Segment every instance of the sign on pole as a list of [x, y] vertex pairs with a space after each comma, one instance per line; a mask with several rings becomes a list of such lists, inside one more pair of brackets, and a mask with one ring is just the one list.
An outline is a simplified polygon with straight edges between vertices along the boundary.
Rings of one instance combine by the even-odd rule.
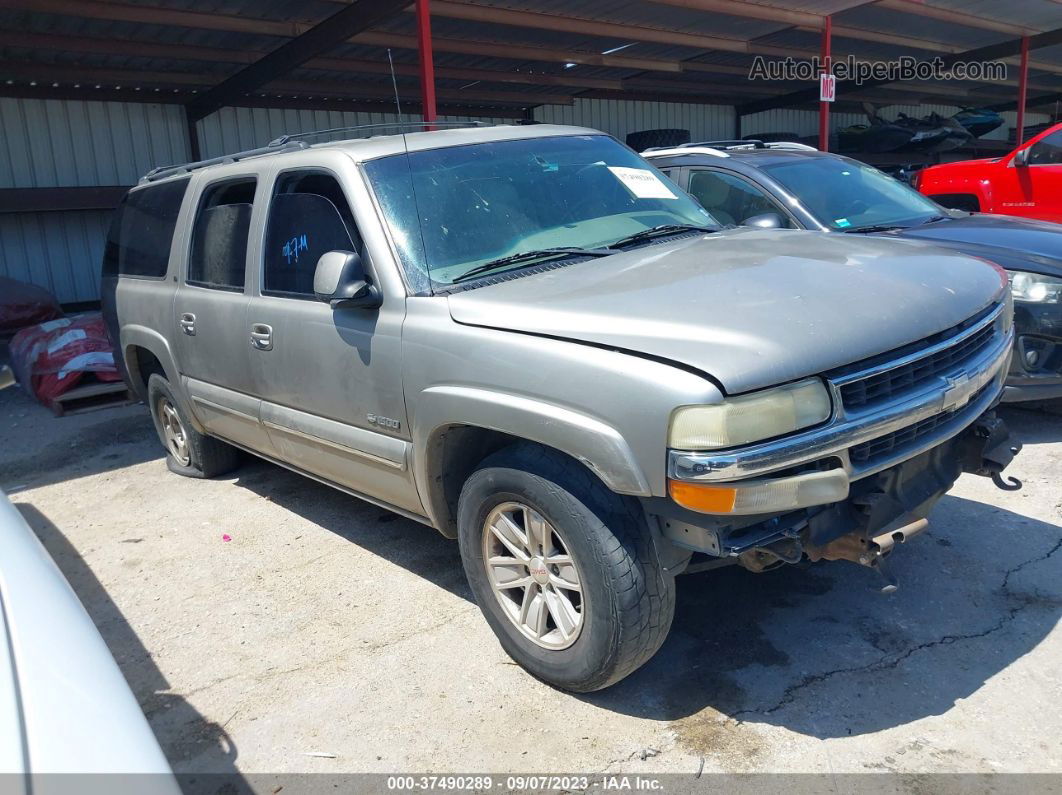
[[823, 72], [820, 76], [820, 101], [825, 102], [834, 102], [836, 94], [836, 77], [832, 74]]

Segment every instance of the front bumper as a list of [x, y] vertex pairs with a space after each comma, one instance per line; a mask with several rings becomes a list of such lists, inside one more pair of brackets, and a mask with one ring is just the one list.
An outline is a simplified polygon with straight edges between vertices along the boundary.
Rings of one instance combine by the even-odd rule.
[[1015, 305], [1014, 325], [1016, 332], [1015, 349], [1002, 400], [1008, 402], [1051, 400], [1062, 397], [1062, 304], [1036, 304], [1018, 301]]
[[[787, 473], [794, 468], [812, 469], [824, 462], [843, 471], [849, 481], [856, 481], [882, 471], [939, 445], [967, 428], [999, 399], [1014, 341], [1013, 331], [1007, 331], [971, 361], [965, 362], [960, 372], [936, 379], [903, 399], [880, 408], [848, 415], [844, 411], [837, 384], [830, 383], [835, 409], [834, 417], [824, 425], [806, 432], [729, 451], [711, 452], [669, 451], [668, 476], [673, 481], [741, 486], [740, 481], [774, 473], [799, 479], [804, 473]], [[878, 451], [871, 455], [862, 455], [868, 449]]]

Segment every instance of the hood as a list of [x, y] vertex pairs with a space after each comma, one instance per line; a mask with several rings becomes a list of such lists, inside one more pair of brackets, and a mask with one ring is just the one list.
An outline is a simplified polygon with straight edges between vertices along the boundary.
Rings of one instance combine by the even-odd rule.
[[673, 361], [711, 375], [730, 395], [822, 372], [914, 342], [962, 322], [992, 302], [1003, 291], [999, 273], [981, 261], [912, 242], [814, 232], [744, 228], [658, 244], [449, 295], [449, 309], [455, 322], [581, 341]]
[[1062, 225], [1053, 223], [989, 214], [974, 214], [968, 216], [921, 225], [896, 232], [895, 236], [926, 241], [990, 259], [1007, 268], [1019, 268], [1056, 276], [1062, 275]]

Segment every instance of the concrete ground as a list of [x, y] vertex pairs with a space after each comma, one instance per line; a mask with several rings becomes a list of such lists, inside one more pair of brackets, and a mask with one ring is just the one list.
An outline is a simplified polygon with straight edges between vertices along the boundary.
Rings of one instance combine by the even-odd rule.
[[169, 474], [147, 412], [140, 405], [57, 419], [13, 388], [0, 392], [0, 480], [76, 589], [120, 665], [177, 772], [679, 772], [750, 771], [859, 772], [1062, 772], [1062, 529], [1062, 418], [1009, 409], [1005, 416], [1027, 446], [1009, 471], [1024, 481], [1024, 490], [1005, 494], [987, 480], [966, 475], [933, 512], [930, 532], [890, 558], [901, 587], [893, 597], [870, 592], [871, 573], [852, 564], [836, 563], [756, 575], [734, 568], [680, 578], [675, 623], [665, 647], [646, 667], [609, 691], [578, 697], [553, 690], [531, 678], [507, 658], [483, 621], [463, 581], [457, 547], [426, 528], [263, 462], [252, 459], [231, 477], [201, 482]]

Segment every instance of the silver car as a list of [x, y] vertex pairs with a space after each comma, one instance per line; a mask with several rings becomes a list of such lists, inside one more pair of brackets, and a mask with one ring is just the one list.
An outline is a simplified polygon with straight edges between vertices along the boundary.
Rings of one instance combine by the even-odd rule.
[[298, 136], [224, 158], [155, 170], [129, 192], [114, 222], [104, 262], [105, 313], [129, 383], [150, 407], [172, 471], [192, 477], [217, 476], [235, 467], [243, 449], [438, 529], [459, 542], [466, 575], [482, 612], [508, 653], [536, 677], [573, 692], [601, 689], [632, 673], [660, 647], [673, 619], [676, 574], [730, 562], [758, 571], [808, 558], [853, 561], [883, 574], [883, 588], [895, 587], [882, 562], [895, 543], [921, 531], [930, 508], [964, 470], [997, 478], [1017, 449], [991, 410], [999, 397], [1013, 336], [1006, 274], [982, 260], [907, 242], [778, 230], [722, 229], [707, 212], [630, 149], [594, 129], [542, 125], [434, 130], [310, 145]]
[[145, 718], [102, 638], [62, 574], [6, 495], [0, 492], [0, 771], [4, 792], [19, 793], [84, 792], [110, 792], [132, 788], [139, 792], [178, 795], [179, 788]]

